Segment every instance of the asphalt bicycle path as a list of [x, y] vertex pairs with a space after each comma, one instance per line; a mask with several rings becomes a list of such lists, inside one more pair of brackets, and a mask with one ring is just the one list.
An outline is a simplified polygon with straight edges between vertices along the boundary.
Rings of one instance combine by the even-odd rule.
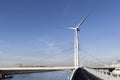
[[78, 68], [75, 72], [73, 76], [72, 80], [104, 80], [102, 79], [101, 79], [90, 73], [83, 68]]

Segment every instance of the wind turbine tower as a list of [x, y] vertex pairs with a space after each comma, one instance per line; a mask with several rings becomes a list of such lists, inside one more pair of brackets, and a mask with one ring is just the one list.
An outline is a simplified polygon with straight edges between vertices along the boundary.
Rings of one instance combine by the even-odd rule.
[[68, 28], [74, 30], [74, 67], [77, 68], [79, 67], [79, 39], [78, 32], [80, 31], [80, 27], [84, 22], [90, 14], [91, 12], [86, 16], [84, 17], [76, 27], [70, 27]]

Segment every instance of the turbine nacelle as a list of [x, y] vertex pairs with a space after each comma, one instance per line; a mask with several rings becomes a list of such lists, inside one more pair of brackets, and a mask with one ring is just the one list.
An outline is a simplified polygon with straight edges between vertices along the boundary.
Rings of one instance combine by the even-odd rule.
[[76, 27], [77, 31], [81, 31], [79, 30], [81, 29], [77, 28]]

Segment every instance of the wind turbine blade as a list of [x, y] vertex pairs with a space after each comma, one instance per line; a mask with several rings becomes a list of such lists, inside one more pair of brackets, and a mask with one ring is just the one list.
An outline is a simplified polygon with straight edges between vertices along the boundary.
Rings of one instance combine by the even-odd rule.
[[76, 28], [80, 28], [80, 27], [88, 17], [91, 13], [93, 10], [93, 9], [88, 13], [89, 14], [85, 16], [80, 22], [77, 26]]
[[67, 29], [73, 29], [73, 30], [77, 28], [71, 27], [67, 27]]

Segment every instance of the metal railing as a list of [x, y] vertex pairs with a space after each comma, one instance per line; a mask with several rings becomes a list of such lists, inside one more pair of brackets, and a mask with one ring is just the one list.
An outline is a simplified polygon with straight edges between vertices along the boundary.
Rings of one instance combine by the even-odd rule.
[[114, 75], [106, 70], [98, 70], [86, 68], [83, 68], [86, 70], [90, 73], [96, 76], [97, 77], [98, 77], [104, 80], [120, 80], [120, 76], [118, 75]]

